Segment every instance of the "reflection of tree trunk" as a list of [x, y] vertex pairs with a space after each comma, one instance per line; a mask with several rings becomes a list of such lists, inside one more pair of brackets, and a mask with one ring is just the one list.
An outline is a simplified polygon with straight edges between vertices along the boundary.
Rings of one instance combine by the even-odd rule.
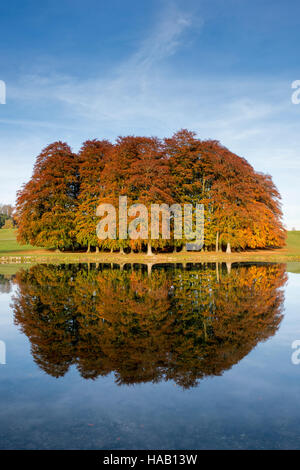
[[226, 263], [228, 274], [232, 273], [231, 272], [231, 267], [232, 263]]
[[216, 266], [216, 270], [217, 282], [219, 282], [219, 264], [217, 261]]
[[152, 250], [152, 248], [151, 241], [148, 241], [147, 248], [147, 256], [151, 256], [153, 255]]
[[152, 263], [147, 263], [148, 276], [151, 276], [152, 272]]
[[220, 251], [219, 250], [219, 231], [217, 231], [216, 238], [216, 252]]
[[203, 321], [204, 337], [204, 338], [207, 343], [207, 326], [206, 321], [208, 320], [204, 319]]
[[89, 253], [90, 253], [90, 242], [88, 242], [88, 247], [86, 252]]
[[229, 242], [228, 241], [227, 246], [226, 253], [231, 253], [231, 246]]

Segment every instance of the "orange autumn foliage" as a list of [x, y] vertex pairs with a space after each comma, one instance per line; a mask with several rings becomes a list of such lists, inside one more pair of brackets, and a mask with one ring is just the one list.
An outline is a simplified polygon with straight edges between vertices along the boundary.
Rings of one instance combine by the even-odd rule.
[[214, 264], [202, 266], [191, 266], [188, 270], [159, 267], [153, 269], [151, 275], [140, 266], [128, 271], [111, 269], [104, 265], [89, 270], [83, 266], [54, 266], [38, 265], [17, 274], [15, 280], [18, 290], [13, 299], [13, 306], [15, 322], [30, 340], [32, 353], [35, 361], [44, 371], [55, 377], [62, 376], [75, 364], [83, 378], [92, 379], [114, 372], [118, 384], [129, 384], [152, 381], [171, 380], [186, 388], [196, 385], [203, 378], [221, 374], [236, 364], [258, 344], [276, 333], [282, 319], [284, 297], [282, 289], [286, 281], [285, 266], [272, 264], [260, 265], [234, 265], [229, 273], [225, 265], [219, 270]]
[[[96, 215], [96, 207], [103, 202], [112, 204], [118, 209], [119, 196], [127, 195], [128, 204], [139, 203], [149, 206], [154, 203], [164, 204], [202, 203], [204, 207], [205, 249], [224, 249], [229, 246], [236, 250], [281, 247], [285, 244], [286, 232], [282, 224], [281, 197], [270, 176], [256, 172], [247, 161], [231, 152], [217, 141], [197, 139], [193, 132], [182, 130], [167, 138], [126, 136], [118, 138], [115, 144], [102, 140], [86, 141], [76, 156], [67, 144], [59, 142], [49, 145], [37, 158], [32, 178], [18, 193], [16, 212], [18, 227], [18, 240], [23, 243], [62, 249], [124, 249], [141, 250], [150, 245], [149, 239], [127, 240], [117, 238], [113, 240], [99, 240], [96, 235], [96, 227], [99, 219]], [[158, 251], [166, 251], [185, 244], [185, 239], [175, 240], [153, 240], [152, 245]]]

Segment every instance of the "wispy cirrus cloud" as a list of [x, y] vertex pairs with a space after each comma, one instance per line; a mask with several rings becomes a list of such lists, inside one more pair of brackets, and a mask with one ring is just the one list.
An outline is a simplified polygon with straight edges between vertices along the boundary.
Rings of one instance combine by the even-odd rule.
[[161, 11], [159, 20], [147, 38], [143, 39], [138, 49], [121, 68], [121, 70], [131, 69], [137, 69], [141, 72], [147, 72], [154, 66], [163, 60], [173, 55], [183, 45], [184, 37], [184, 33], [196, 24], [201, 28], [203, 21], [199, 16], [193, 17], [192, 12], [185, 11], [181, 11], [173, 5]]

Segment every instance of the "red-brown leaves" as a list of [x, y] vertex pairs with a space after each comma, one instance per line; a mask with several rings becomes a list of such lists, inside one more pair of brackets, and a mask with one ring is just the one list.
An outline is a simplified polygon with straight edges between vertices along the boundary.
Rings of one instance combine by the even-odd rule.
[[[108, 202], [118, 208], [119, 196], [127, 195], [129, 205], [133, 203], [143, 203], [147, 208], [154, 203], [178, 203], [205, 204], [205, 244], [209, 249], [215, 246], [217, 238], [221, 246], [230, 243], [233, 248], [250, 248], [279, 247], [284, 245], [285, 239], [279, 193], [270, 176], [256, 172], [246, 160], [234, 154], [215, 140], [200, 141], [193, 132], [182, 130], [163, 141], [155, 137], [119, 137], [114, 145], [106, 140], [91, 140], [84, 143], [78, 155], [73, 154], [69, 146], [61, 142], [56, 142], [45, 148], [37, 158], [32, 178], [18, 193], [16, 216], [18, 224], [18, 237], [19, 241], [47, 247], [74, 248], [97, 246], [116, 248], [127, 246], [141, 248], [144, 241], [107, 240], [101, 244], [96, 235], [96, 207], [103, 202]], [[175, 241], [160, 241], [155, 244], [162, 249]]]

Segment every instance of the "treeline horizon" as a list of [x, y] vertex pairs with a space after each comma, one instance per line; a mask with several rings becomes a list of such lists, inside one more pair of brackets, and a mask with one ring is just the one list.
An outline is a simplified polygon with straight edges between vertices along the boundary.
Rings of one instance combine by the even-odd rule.
[[4, 204], [0, 203], [0, 229], [2, 228], [6, 229], [10, 229], [14, 227], [14, 218], [13, 220], [14, 207], [10, 204]]
[[184, 129], [177, 132], [170, 138], [127, 136], [118, 138], [114, 144], [107, 140], [86, 140], [77, 154], [73, 152], [68, 144], [60, 141], [48, 145], [37, 157], [31, 179], [18, 191], [15, 217], [18, 228], [18, 242], [61, 250], [120, 250], [145, 251], [148, 247], [148, 253], [181, 249], [185, 249], [187, 240], [143, 239], [134, 240], [114, 239], [101, 240], [97, 238], [96, 227], [100, 219], [96, 215], [96, 209], [100, 203], [112, 203], [117, 209], [119, 196], [127, 196], [128, 204], [140, 203], [148, 207], [152, 204], [190, 203], [195, 207], [196, 203], [204, 205], [204, 250], [239, 250], [282, 247], [285, 243], [286, 233], [282, 223], [281, 197], [270, 175], [257, 172], [245, 159], [234, 154], [216, 140], [199, 140], [193, 132]]

